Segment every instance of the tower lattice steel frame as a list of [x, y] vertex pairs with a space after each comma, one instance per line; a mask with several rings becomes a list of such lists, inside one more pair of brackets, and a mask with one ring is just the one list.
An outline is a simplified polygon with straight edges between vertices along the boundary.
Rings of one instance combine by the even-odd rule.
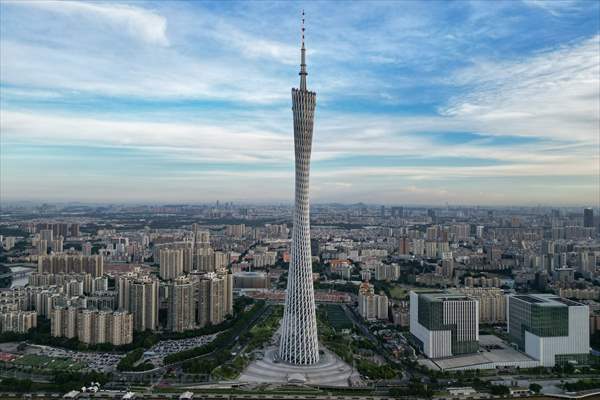
[[292, 88], [292, 94], [295, 152], [295, 203], [291, 255], [281, 337], [279, 351], [279, 359], [292, 364], [308, 365], [317, 363], [319, 359], [319, 352], [314, 294], [313, 288], [310, 237], [309, 194], [309, 177], [315, 106], [316, 106], [316, 93], [307, 90], [304, 36], [304, 11], [302, 17], [302, 36], [300, 82], [300, 89]]

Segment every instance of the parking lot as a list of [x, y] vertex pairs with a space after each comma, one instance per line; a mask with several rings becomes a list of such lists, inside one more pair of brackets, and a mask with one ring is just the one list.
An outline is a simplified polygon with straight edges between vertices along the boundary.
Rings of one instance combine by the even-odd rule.
[[117, 364], [124, 355], [120, 354], [101, 352], [82, 352], [46, 346], [31, 345], [30, 348], [37, 350], [36, 354], [40, 356], [44, 356], [52, 358], [66, 358], [72, 360], [72, 362], [82, 366], [84, 368], [99, 372], [108, 372], [113, 371]]
[[144, 354], [144, 359], [151, 360], [153, 361], [155, 365], [162, 365], [163, 358], [170, 354], [205, 345], [209, 343], [215, 339], [217, 335], [215, 334], [176, 340], [167, 340], [161, 341], [147, 350]]

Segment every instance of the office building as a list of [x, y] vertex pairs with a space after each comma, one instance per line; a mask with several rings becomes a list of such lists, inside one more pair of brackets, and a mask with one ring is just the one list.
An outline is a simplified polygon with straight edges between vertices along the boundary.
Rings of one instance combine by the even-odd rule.
[[418, 292], [410, 291], [410, 330], [411, 336], [423, 353], [430, 358], [438, 358], [454, 356], [461, 354], [478, 352], [479, 344], [479, 313], [477, 300], [462, 294], [457, 294], [441, 292]]
[[589, 309], [587, 305], [559, 297], [553, 294], [528, 294], [526, 295], [512, 295], [508, 297], [508, 331], [510, 340], [517, 345], [519, 349], [540, 362], [540, 366], [551, 367], [557, 364], [572, 363], [586, 363], [590, 352], [589, 337]]

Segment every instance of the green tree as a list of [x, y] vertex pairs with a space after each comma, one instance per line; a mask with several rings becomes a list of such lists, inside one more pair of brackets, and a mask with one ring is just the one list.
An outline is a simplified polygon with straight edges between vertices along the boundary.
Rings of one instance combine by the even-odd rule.
[[542, 386], [536, 383], [531, 383], [529, 386], [529, 390], [537, 394], [538, 393], [541, 391], [542, 387]]

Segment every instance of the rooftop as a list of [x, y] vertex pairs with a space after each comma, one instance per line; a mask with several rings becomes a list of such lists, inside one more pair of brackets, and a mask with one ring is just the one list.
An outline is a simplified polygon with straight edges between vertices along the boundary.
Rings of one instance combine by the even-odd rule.
[[469, 301], [474, 300], [470, 297], [465, 295], [466, 294], [447, 292], [421, 292], [417, 295], [424, 297], [430, 301], [437, 301], [441, 302], [448, 301]]
[[480, 352], [472, 354], [468, 354], [447, 358], [430, 360], [438, 367], [443, 370], [462, 369], [471, 366], [490, 364], [504, 365], [510, 363], [520, 363], [535, 362], [535, 360], [523, 353], [516, 350], [506, 343], [497, 337], [492, 335], [481, 335], [479, 340]]
[[571, 307], [580, 306], [584, 306], [584, 304], [564, 298], [559, 297], [554, 294], [529, 294], [525, 295], [519, 295], [513, 296], [522, 301], [532, 304], [536, 304], [542, 306], [562, 307], [563, 306]]

